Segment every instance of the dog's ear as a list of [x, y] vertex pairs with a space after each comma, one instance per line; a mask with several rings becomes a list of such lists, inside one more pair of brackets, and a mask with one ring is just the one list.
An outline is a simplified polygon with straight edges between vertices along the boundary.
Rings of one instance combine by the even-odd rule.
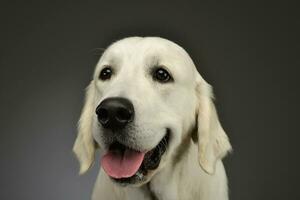
[[95, 95], [95, 88], [94, 83], [92, 80], [91, 82], [87, 88], [86, 91], [85, 101], [81, 114], [78, 124], [78, 134], [75, 142], [73, 147], [73, 151], [77, 157], [80, 163], [80, 174], [84, 173], [89, 169], [92, 164], [94, 160], [95, 148], [95, 143], [93, 139], [92, 133], [93, 121], [93, 116], [95, 113], [94, 103]]
[[197, 117], [197, 127], [198, 153], [198, 160], [200, 165], [205, 172], [212, 175], [215, 171], [216, 162], [221, 159], [226, 155], [228, 151], [231, 151], [231, 146], [229, 140], [220, 123], [218, 117], [217, 112], [215, 106], [213, 102], [213, 94], [212, 87], [199, 75], [197, 82], [196, 91], [197, 96], [198, 100]]

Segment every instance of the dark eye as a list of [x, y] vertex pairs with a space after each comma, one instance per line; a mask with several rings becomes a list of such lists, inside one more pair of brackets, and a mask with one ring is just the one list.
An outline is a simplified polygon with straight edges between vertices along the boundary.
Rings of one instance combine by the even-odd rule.
[[165, 83], [171, 81], [172, 79], [171, 75], [168, 72], [168, 71], [160, 67], [159, 67], [155, 69], [153, 73], [153, 79], [158, 81], [162, 83]]
[[99, 75], [99, 78], [102, 80], [106, 80], [111, 78], [112, 74], [113, 73], [111, 68], [110, 67], [106, 67], [103, 69], [102, 70]]

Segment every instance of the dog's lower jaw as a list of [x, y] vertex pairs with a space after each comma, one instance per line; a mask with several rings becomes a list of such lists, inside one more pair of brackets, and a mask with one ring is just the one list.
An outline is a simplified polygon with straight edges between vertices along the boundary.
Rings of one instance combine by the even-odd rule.
[[191, 140], [190, 146], [188, 150], [188, 154], [182, 157], [182, 158], [175, 166], [173, 162], [164, 163], [164, 165], [151, 179], [147, 184], [151, 192], [144, 189], [147, 189], [145, 184], [138, 187], [134, 187], [128, 186], [124, 187], [112, 182], [108, 176], [102, 171], [100, 173], [94, 188], [93, 196], [93, 200], [105, 199], [116, 200], [138, 200], [142, 199], [151, 200], [154, 194], [159, 200], [191, 200], [200, 199], [200, 195], [202, 200], [228, 200], [227, 187], [227, 181], [225, 171], [222, 162], [218, 161], [215, 174], [211, 175], [206, 174], [198, 164], [197, 159], [198, 151], [196, 146]]

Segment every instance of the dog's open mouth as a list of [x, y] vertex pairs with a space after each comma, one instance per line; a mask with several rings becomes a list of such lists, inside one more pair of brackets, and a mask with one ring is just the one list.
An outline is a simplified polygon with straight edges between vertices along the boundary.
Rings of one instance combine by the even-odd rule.
[[147, 175], [148, 170], [152, 170], [156, 169], [159, 165], [162, 156], [166, 151], [169, 140], [170, 131], [167, 129], [167, 133], [155, 148], [147, 152], [143, 152], [137, 151], [126, 146], [118, 142], [115, 142], [111, 144], [107, 153], [102, 157], [101, 162], [102, 167], [107, 174], [113, 179], [118, 182], [123, 183], [132, 183], [137, 181], [141, 181], [145, 175]]

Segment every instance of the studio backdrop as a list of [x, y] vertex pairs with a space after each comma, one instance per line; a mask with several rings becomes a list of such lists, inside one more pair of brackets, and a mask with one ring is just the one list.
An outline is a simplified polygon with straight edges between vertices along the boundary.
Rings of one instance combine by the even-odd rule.
[[232, 143], [233, 153], [226, 157], [224, 161], [229, 181], [230, 200], [266, 200], [299, 199], [299, 124], [299, 80], [299, 19], [297, 6], [285, 1], [245, 1], [227, 2], [203, 1], [185, 2], [123, 1], [117, 2], [91, 1], [5, 1], [0, 4], [0, 153], [0, 200], [33, 200], [37, 199], [50, 200], [78, 200], [89, 199], [99, 168], [99, 156], [90, 172], [82, 176], [78, 175], [79, 165], [71, 149], [76, 137], [77, 123], [83, 103], [84, 91], [92, 77], [94, 68], [103, 50], [111, 43], [124, 37], [133, 36], [160, 36], [173, 41], [184, 47], [191, 56], [201, 74], [214, 88], [219, 117]]

